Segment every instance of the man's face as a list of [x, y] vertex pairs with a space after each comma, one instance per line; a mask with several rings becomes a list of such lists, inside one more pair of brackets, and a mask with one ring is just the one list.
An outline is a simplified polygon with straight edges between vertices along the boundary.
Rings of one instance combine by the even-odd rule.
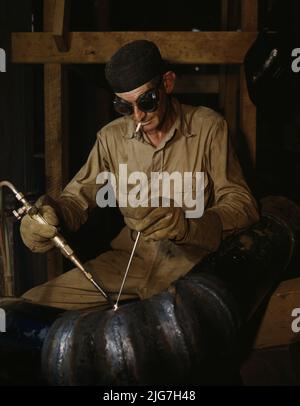
[[166, 108], [166, 92], [164, 79], [161, 84], [157, 89], [159, 99], [157, 109], [151, 112], [145, 112], [139, 109], [137, 104], [137, 100], [146, 92], [155, 88], [155, 86], [150, 82], [147, 83], [131, 91], [127, 92], [120, 93], [116, 93], [117, 96], [127, 102], [131, 103], [133, 108], [133, 112], [132, 117], [136, 123], [141, 122], [145, 132], [150, 133], [159, 129], [165, 116]]

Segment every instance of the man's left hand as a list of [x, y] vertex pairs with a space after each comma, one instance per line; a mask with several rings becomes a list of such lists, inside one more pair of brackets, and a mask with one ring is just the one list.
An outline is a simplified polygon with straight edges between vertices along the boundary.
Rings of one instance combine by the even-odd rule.
[[167, 239], [180, 241], [184, 238], [187, 232], [188, 224], [181, 207], [166, 207], [146, 208], [138, 207], [140, 208], [121, 209], [124, 215], [124, 219], [129, 228], [141, 232], [148, 240], [156, 240]]

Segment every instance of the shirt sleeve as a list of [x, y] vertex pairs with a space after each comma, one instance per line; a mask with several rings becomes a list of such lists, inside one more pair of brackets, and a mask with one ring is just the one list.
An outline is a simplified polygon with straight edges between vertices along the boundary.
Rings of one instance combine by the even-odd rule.
[[201, 218], [188, 220], [188, 231], [182, 243], [194, 246], [199, 246], [208, 252], [213, 252], [217, 250], [222, 239], [228, 235], [245, 228], [258, 221], [259, 217], [256, 203], [244, 179], [240, 165], [229, 140], [226, 121], [220, 118], [210, 127], [205, 154], [205, 163], [207, 174], [212, 184], [213, 197], [211, 206], [205, 210]]
[[259, 220], [259, 217], [256, 202], [249, 189], [244, 178], [240, 165], [230, 141], [227, 128], [227, 122], [223, 119], [219, 119], [212, 129], [211, 134], [211, 141], [209, 145], [207, 164], [208, 173], [213, 183], [214, 201], [212, 209], [220, 217], [224, 234], [232, 233], [247, 227]]
[[73, 231], [77, 230], [80, 226], [86, 222], [90, 210], [96, 207], [96, 196], [98, 191], [101, 186], [96, 183], [96, 180], [99, 173], [103, 171], [109, 171], [109, 167], [106, 150], [100, 133], [97, 134], [97, 139], [92, 149], [86, 162], [64, 189], [57, 201], [60, 208], [60, 216], [65, 226]]

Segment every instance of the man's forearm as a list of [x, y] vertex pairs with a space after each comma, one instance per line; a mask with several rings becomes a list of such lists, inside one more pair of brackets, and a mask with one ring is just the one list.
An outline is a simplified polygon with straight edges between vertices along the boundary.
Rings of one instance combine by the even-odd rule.
[[83, 210], [77, 202], [73, 199], [64, 197], [61, 197], [55, 201], [57, 205], [55, 208], [60, 221], [61, 226], [71, 231], [75, 231], [79, 229], [81, 225], [85, 223], [88, 217], [87, 212]]

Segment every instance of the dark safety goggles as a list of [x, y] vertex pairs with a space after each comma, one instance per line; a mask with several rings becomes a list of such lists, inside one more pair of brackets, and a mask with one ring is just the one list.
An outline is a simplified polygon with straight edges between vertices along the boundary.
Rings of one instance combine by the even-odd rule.
[[[148, 113], [154, 111], [158, 108], [159, 100], [159, 88], [161, 84], [161, 80], [156, 87], [147, 91], [139, 96], [135, 103], [140, 111]], [[116, 95], [113, 102], [114, 108], [119, 114], [126, 115], [132, 115], [134, 111], [134, 105], [129, 102], [117, 96]]]

